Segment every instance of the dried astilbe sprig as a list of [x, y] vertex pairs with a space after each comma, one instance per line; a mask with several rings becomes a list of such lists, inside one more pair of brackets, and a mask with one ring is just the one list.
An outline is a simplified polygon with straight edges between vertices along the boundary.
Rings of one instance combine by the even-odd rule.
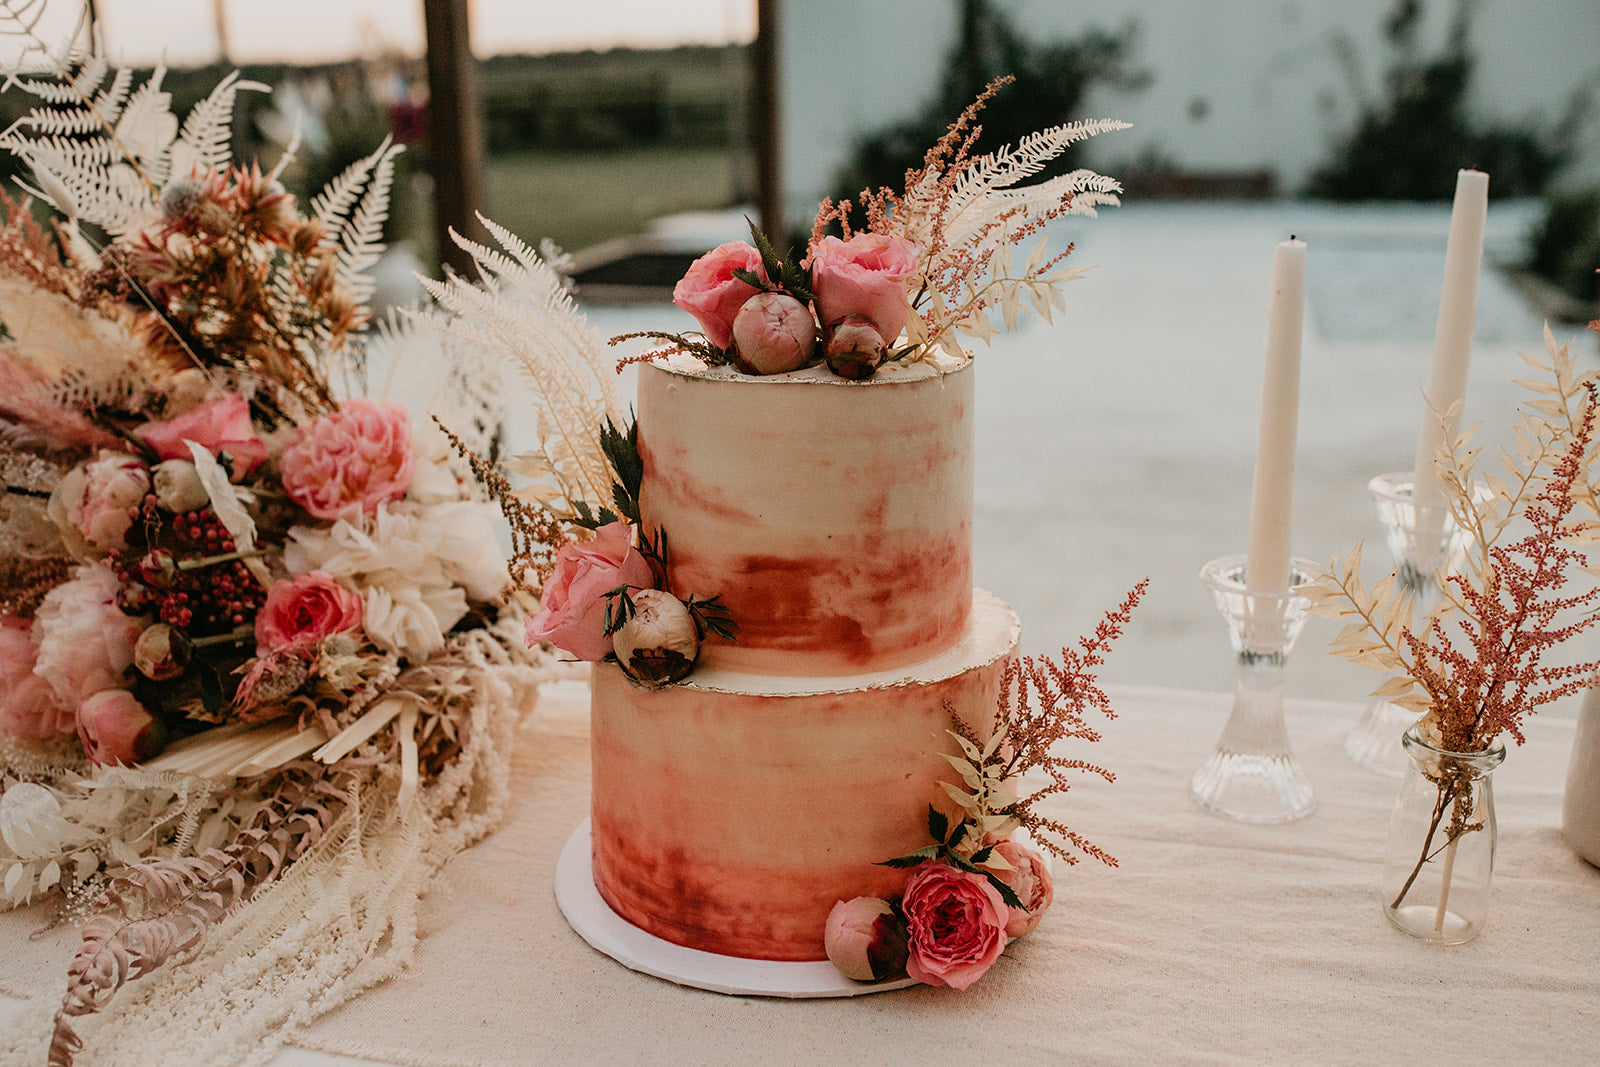
[[[1528, 383], [1538, 399], [1522, 408], [1515, 449], [1502, 452], [1507, 477], [1484, 477], [1488, 493], [1475, 489], [1478, 448], [1471, 446], [1471, 432], [1445, 444], [1438, 461], [1441, 489], [1457, 523], [1477, 541], [1463, 572], [1441, 576], [1442, 600], [1416, 628], [1410, 623], [1409, 592], [1394, 571], [1369, 591], [1360, 579], [1361, 545], [1303, 591], [1317, 614], [1347, 621], [1333, 643], [1333, 653], [1375, 670], [1395, 672], [1374, 694], [1421, 715], [1424, 736], [1437, 747], [1458, 752], [1483, 751], [1504, 731], [1521, 743], [1521, 721], [1542, 706], [1584, 689], [1600, 666], [1600, 660], [1554, 666], [1544, 664], [1546, 653], [1599, 623], [1600, 590], [1567, 591], [1570, 580], [1589, 568], [1581, 545], [1594, 542], [1600, 523], [1592, 517], [1595, 492], [1592, 469], [1600, 410], [1597, 374], [1576, 374], [1569, 346], [1558, 346], [1546, 330], [1550, 361], [1527, 360], [1552, 380]], [[1513, 542], [1501, 543], [1510, 529], [1529, 531]]]
[[[1024, 827], [1039, 845], [1069, 864], [1076, 864], [1080, 853], [1115, 867], [1117, 860], [1062, 822], [1039, 810], [1048, 799], [1068, 793], [1075, 775], [1092, 774], [1113, 782], [1116, 776], [1103, 766], [1057, 752], [1057, 746], [1068, 741], [1096, 742], [1101, 737], [1086, 717], [1091, 710], [1115, 719], [1110, 699], [1098, 684], [1096, 673], [1148, 588], [1148, 579], [1136, 583], [1116, 609], [1107, 613], [1090, 636], [1080, 637], [1077, 648], [1062, 648], [1059, 658], [1032, 656], [1008, 663], [987, 740], [953, 714], [962, 755], [947, 757], [961, 776], [965, 788], [946, 783], [945, 789], [961, 809], [968, 830], [954, 847], [972, 853], [987, 839]], [[1043, 772], [1048, 782], [1023, 796], [1016, 792], [1030, 772]]]
[[[1050, 256], [1045, 224], [1066, 215], [1094, 215], [1098, 206], [1119, 204], [1120, 185], [1113, 179], [1082, 169], [1031, 185], [1018, 184], [1036, 175], [1073, 144], [1100, 133], [1129, 128], [1126, 123], [1109, 119], [1071, 123], [1040, 131], [987, 155], [972, 155], [981, 128], [975, 122], [984, 105], [1012, 78], [1004, 77], [993, 81], [927, 153], [922, 168], [908, 172], [903, 194], [886, 189], [863, 191], [860, 199], [871, 232], [904, 236], [918, 249], [917, 279], [906, 336], [926, 354], [941, 349], [958, 359], [963, 356], [956, 334], [985, 340], [998, 332], [991, 316], [998, 309], [1008, 330], [1014, 328], [1021, 312], [1030, 308], [1050, 322], [1053, 310], [1065, 306], [1059, 287], [1083, 274], [1083, 269], [1063, 266], [1074, 246]], [[824, 201], [813, 225], [813, 244], [830, 223], [838, 222], [849, 236], [850, 203]], [[1029, 241], [1035, 242], [1019, 271], [1013, 261], [1013, 249]]]
[[548, 510], [525, 500], [509, 482], [497, 464], [477, 454], [436, 417], [435, 422], [457, 451], [469, 464], [473, 473], [488, 494], [500, 507], [510, 529], [512, 551], [508, 561], [508, 572], [515, 583], [533, 588], [540, 588], [553, 569], [555, 552], [570, 539], [561, 524]]

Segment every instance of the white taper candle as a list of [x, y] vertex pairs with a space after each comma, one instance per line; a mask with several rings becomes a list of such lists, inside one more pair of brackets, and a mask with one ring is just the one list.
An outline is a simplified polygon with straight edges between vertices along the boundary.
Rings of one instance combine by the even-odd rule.
[[1263, 383], [1245, 581], [1248, 590], [1278, 594], [1288, 590], [1291, 574], [1290, 536], [1297, 427], [1307, 244], [1294, 238], [1276, 245], [1270, 294], [1265, 369]]
[[[1488, 174], [1474, 170], [1459, 171], [1446, 250], [1444, 281], [1438, 315], [1432, 363], [1420, 436], [1414, 466], [1413, 500], [1420, 505], [1437, 504], [1439, 497], [1435, 458], [1443, 441], [1456, 434], [1458, 419], [1449, 418], [1450, 410], [1464, 398], [1475, 320], [1486, 221]], [[1436, 516], [1442, 529], [1442, 512]]]

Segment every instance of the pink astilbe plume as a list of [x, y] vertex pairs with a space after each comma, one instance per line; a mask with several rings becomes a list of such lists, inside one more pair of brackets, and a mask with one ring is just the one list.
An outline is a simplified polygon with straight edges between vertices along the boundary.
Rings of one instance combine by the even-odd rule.
[[6, 431], [11, 443], [39, 448], [51, 452], [92, 451], [96, 449], [125, 447], [123, 440], [79, 411], [53, 401], [46, 393], [48, 382], [46, 376], [8, 347], [0, 344], [0, 431]]

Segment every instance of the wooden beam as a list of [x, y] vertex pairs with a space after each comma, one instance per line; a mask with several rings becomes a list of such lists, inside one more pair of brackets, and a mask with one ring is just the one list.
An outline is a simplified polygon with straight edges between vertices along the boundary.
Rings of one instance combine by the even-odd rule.
[[471, 49], [469, 27], [469, 0], [424, 0], [429, 96], [428, 127], [430, 165], [433, 181], [434, 230], [436, 238], [436, 254], [440, 262], [464, 274], [472, 273], [471, 260], [448, 236], [451, 229], [476, 241], [487, 237], [475, 214], [483, 209], [483, 139], [477, 65]]
[[789, 234], [784, 212], [779, 135], [779, 32], [780, 0], [757, 0], [758, 27], [751, 54], [752, 70], [753, 128], [757, 175], [758, 215], [760, 227], [780, 251], [787, 247]]

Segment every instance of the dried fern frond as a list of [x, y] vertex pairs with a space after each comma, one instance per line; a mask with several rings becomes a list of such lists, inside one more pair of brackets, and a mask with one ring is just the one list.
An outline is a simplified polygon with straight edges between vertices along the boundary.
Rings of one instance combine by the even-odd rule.
[[481, 285], [453, 275], [444, 282], [423, 281], [441, 309], [426, 318], [445, 333], [498, 354], [528, 382], [539, 446], [521, 470], [533, 472], [551, 490], [541, 503], [560, 519], [573, 519], [585, 502], [598, 506], [610, 500], [613, 476], [601, 444], [600, 431], [608, 419], [620, 423], [622, 416], [603, 340], [574, 307], [565, 278], [551, 262], [556, 256], [547, 245], [543, 258], [505, 228], [479, 217], [504, 251], [495, 250], [453, 234], [454, 241], [474, 259]]

